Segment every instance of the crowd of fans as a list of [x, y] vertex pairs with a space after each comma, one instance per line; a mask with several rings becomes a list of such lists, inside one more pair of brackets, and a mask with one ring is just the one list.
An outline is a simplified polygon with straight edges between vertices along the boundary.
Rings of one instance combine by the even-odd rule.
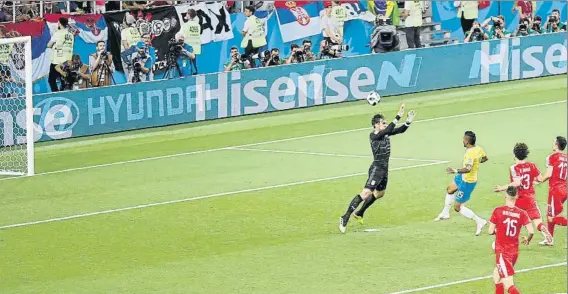
[[[247, 18], [239, 33], [244, 37], [240, 47], [230, 47], [230, 58], [224, 65], [224, 71], [231, 71], [298, 63], [323, 59], [340, 58], [349, 47], [344, 44], [344, 22], [348, 19], [348, 10], [337, 1], [326, 1], [320, 16], [322, 41], [315, 45], [307, 39], [290, 45], [289, 56], [281, 56], [279, 48], [268, 48], [264, 23], [254, 15], [257, 9], [273, 9], [273, 1], [221, 1], [231, 12], [242, 11]], [[95, 52], [84, 62], [73, 51], [74, 37], [69, 31], [68, 19], [62, 17], [59, 21], [59, 30], [54, 34], [48, 45], [54, 52], [48, 80], [52, 91], [68, 90], [81, 88], [114, 85], [113, 74], [116, 60], [107, 50], [107, 45], [103, 40], [97, 43]], [[560, 12], [555, 10], [543, 21], [540, 16], [534, 16], [534, 1], [517, 1], [512, 12], [520, 14], [520, 22], [513, 32], [506, 31], [506, 19], [501, 15], [478, 22], [478, 1], [454, 1], [465, 37], [464, 42], [468, 42], [564, 31], [567, 25], [560, 21]], [[369, 48], [376, 53], [399, 51], [400, 35], [404, 31], [408, 48], [422, 48], [420, 35], [424, 20], [424, 14], [429, 5], [429, 1], [386, 1], [386, 15], [377, 15], [374, 30], [369, 39]], [[24, 21], [40, 17], [48, 13], [69, 13], [73, 14], [96, 13], [119, 10], [135, 10], [159, 6], [181, 4], [193, 4], [197, 1], [34, 1], [0, 1], [0, 21]], [[156, 50], [152, 45], [151, 37], [148, 33], [141, 34], [132, 15], [127, 14], [121, 32], [122, 41], [119, 59], [128, 83], [134, 83], [153, 80], [157, 62]], [[197, 59], [201, 52], [200, 31], [196, 10], [189, 8], [181, 28], [169, 45], [177, 54], [168, 57], [165, 78], [169, 78], [197, 74]], [[2, 29], [0, 24], [0, 38], [9, 37]]]
[[[109, 11], [115, 11], [133, 9], [141, 9], [153, 7], [198, 2], [193, 0], [159, 1], [96, 1], [92, 0], [78, 1], [54, 0], [43, 1], [21, 0], [19, 1], [0, 1], [0, 22], [19, 22], [41, 17], [45, 14], [57, 14], [61, 13], [76, 14], [100, 14]], [[235, 12], [241, 6], [241, 2], [237, 1], [222, 1], [231, 12]], [[260, 2], [258, 1], [241, 1], [244, 2]]]

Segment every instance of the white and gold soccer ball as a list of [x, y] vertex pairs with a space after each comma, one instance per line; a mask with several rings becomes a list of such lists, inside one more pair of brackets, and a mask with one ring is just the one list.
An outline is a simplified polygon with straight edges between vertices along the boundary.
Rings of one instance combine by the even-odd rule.
[[368, 94], [367, 99], [368, 103], [372, 106], [374, 106], [378, 104], [380, 102], [381, 98], [381, 97], [377, 92], [373, 91], [372, 92]]

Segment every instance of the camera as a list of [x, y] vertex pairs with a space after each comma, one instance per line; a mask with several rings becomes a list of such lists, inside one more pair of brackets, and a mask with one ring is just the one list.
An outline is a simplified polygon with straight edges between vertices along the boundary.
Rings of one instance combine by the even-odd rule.
[[375, 22], [376, 26], [371, 35], [370, 44], [369, 44], [371, 48], [373, 53], [381, 53], [395, 51], [399, 51], [400, 40], [395, 26], [393, 26], [391, 22], [382, 18], [378, 17]]
[[80, 83], [82, 79], [79, 73], [80, 68], [82, 64], [78, 64], [74, 63], [69, 67], [67, 68], [66, 73], [67, 74], [65, 78], [64, 84], [63, 86], [64, 90], [73, 90], [75, 84]]
[[554, 23], [558, 21], [557, 17], [555, 15], [551, 15], [550, 17], [549, 15], [549, 21]]
[[108, 55], [108, 52], [106, 51], [104, 51], [101, 53], [100, 54], [101, 59], [107, 59]]
[[344, 51], [348, 51], [350, 47], [348, 46], [350, 45], [333, 45], [329, 46], [331, 50], [339, 51], [340, 52]]

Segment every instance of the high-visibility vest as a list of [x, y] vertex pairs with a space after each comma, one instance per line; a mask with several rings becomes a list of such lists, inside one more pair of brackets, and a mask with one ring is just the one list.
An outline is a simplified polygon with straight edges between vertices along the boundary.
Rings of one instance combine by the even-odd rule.
[[458, 10], [458, 18], [462, 18], [462, 12], [465, 19], [477, 19], [479, 10], [478, 7], [478, 1], [461, 1]]
[[12, 51], [12, 45], [6, 44], [4, 45], [0, 45], [0, 64], [3, 65], [9, 65], [10, 55]]
[[[128, 27], [123, 29], [125, 39], [124, 37], [123, 42], [124, 38], [130, 46], [134, 46], [138, 42], [142, 40], [142, 38], [138, 28], [134, 27]], [[122, 48], [123, 51], [128, 49], [130, 48]]]
[[54, 33], [55, 44], [54, 47], [54, 51], [52, 55], [52, 64], [63, 64], [64, 62], [72, 59], [74, 42], [74, 35], [70, 33], [68, 29], [61, 29]]
[[409, 7], [408, 11], [409, 15], [404, 22], [405, 26], [408, 27], [418, 27], [422, 26], [423, 22], [422, 15], [422, 5], [421, 1], [406, 1], [405, 4], [405, 8]]
[[182, 30], [182, 34], [184, 35], [185, 43], [189, 45], [193, 48], [193, 53], [197, 55], [201, 53], [201, 27], [197, 21], [190, 20], [184, 24]]
[[345, 21], [347, 21], [348, 17], [346, 8], [340, 5], [332, 6], [332, 10], [331, 14], [333, 18], [334, 17], [339, 25], [339, 31], [342, 36], [344, 35], [344, 34], [343, 30]]
[[255, 15], [251, 15], [245, 22], [245, 24], [248, 24], [248, 30], [241, 43], [241, 48], [246, 48], [248, 44], [249, 40], [252, 40], [253, 48], [258, 48], [263, 46], [267, 44], [265, 35], [264, 34], [264, 29], [263, 24]]

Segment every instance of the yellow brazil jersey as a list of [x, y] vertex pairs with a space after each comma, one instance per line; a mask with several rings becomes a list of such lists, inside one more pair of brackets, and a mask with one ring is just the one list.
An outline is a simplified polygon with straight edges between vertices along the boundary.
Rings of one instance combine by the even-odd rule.
[[462, 178], [464, 182], [472, 183], [477, 182], [479, 166], [482, 158], [487, 156], [482, 147], [478, 146], [474, 146], [474, 147], [466, 149], [464, 156], [463, 166], [470, 165], [472, 166], [471, 171], [468, 173], [462, 174]]

